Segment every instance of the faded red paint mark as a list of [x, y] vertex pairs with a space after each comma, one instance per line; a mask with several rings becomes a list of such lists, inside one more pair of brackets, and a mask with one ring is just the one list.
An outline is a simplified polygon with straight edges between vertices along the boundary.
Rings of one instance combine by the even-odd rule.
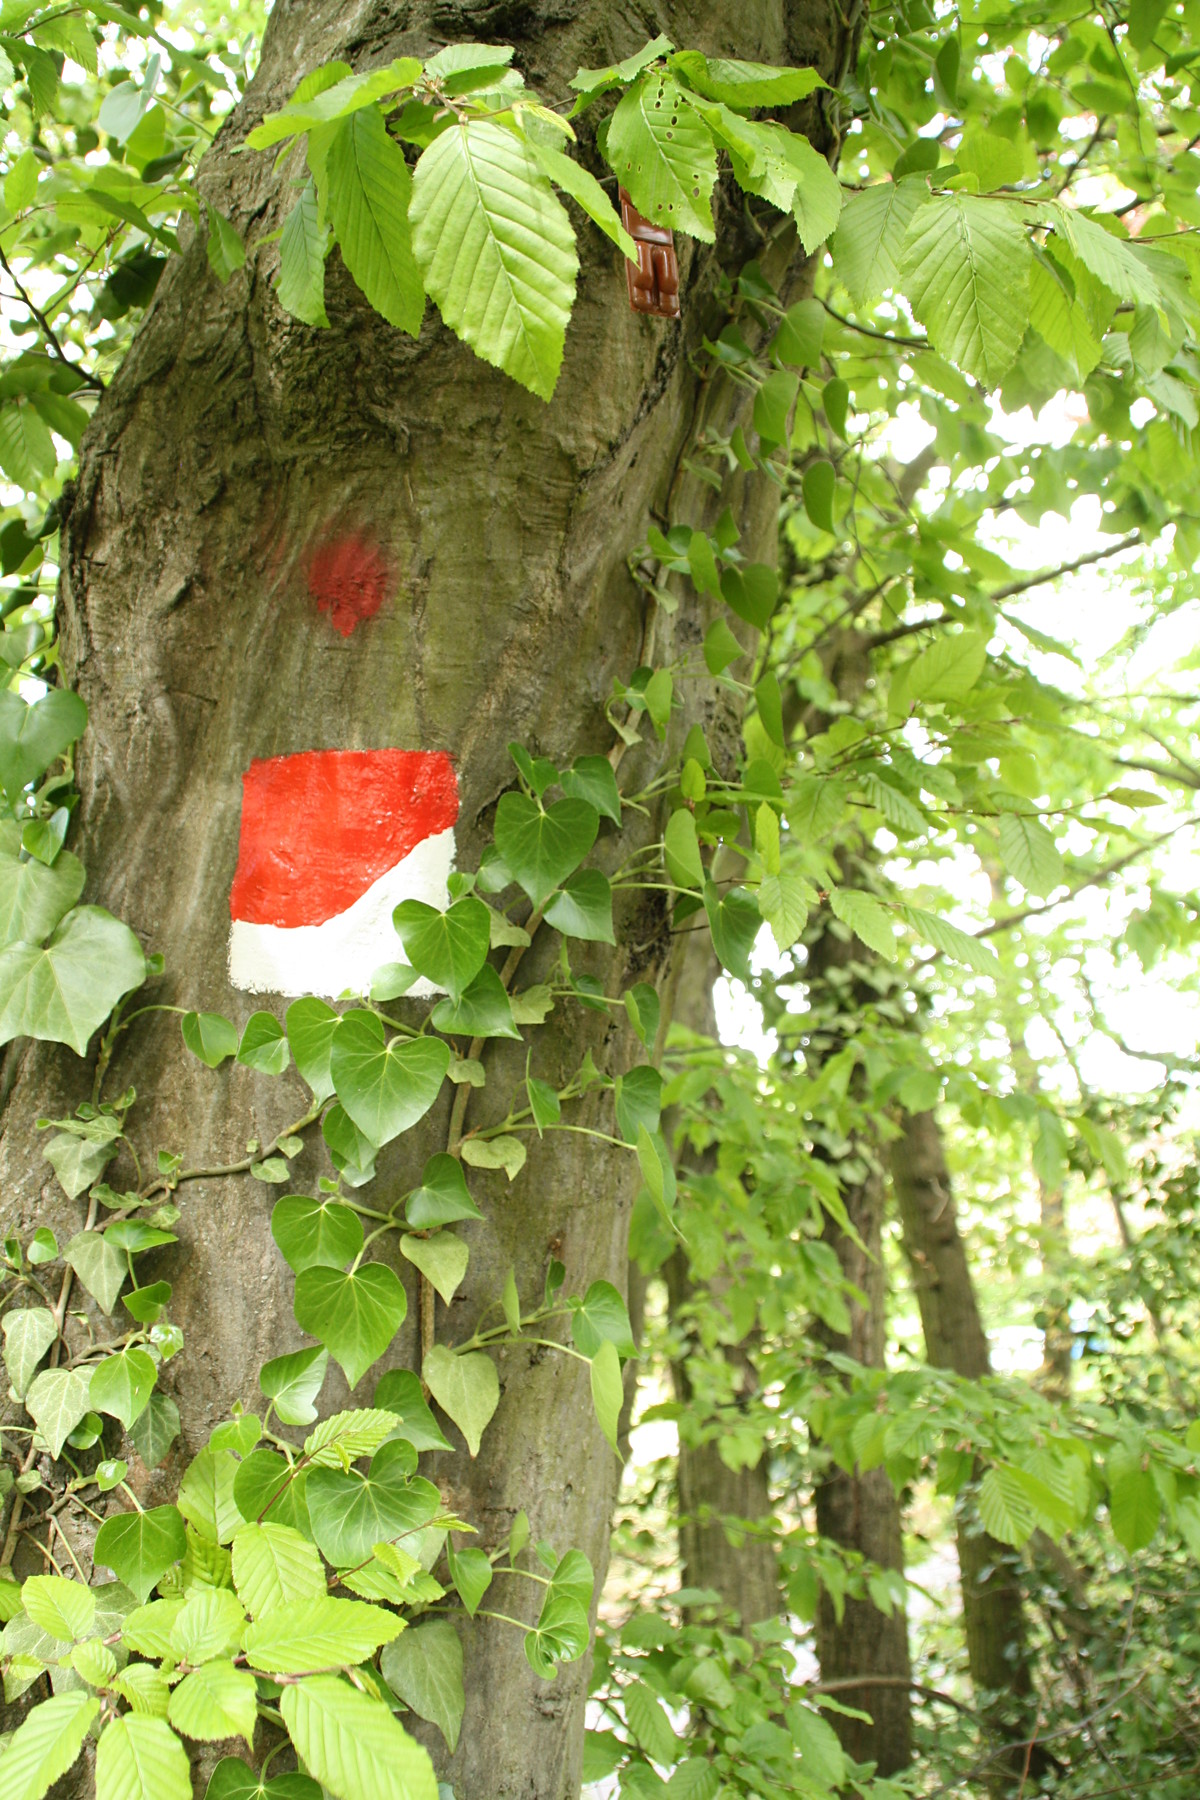
[[312, 555], [308, 571], [308, 588], [320, 611], [328, 613], [335, 629], [347, 638], [359, 623], [377, 614], [388, 595], [391, 583], [387, 565], [377, 545], [356, 533], [329, 538]]
[[372, 751], [316, 751], [253, 761], [244, 776], [238, 866], [229, 898], [232, 919], [288, 927], [318, 924], [340, 914], [423, 840], [454, 825], [459, 803], [455, 766], [447, 753], [387, 749]]

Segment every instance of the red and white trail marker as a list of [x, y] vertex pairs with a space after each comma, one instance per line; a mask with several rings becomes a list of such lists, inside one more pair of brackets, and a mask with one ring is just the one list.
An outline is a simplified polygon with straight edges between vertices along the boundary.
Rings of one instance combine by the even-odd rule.
[[[456, 772], [447, 753], [387, 749], [372, 751], [314, 751], [254, 761], [244, 776], [238, 864], [231, 892], [230, 978], [237, 989], [286, 995], [365, 993], [378, 966], [405, 959], [391, 917], [397, 903], [413, 898], [444, 908], [455, 849], [454, 830], [459, 804]], [[419, 982], [413, 992], [433, 991]]]

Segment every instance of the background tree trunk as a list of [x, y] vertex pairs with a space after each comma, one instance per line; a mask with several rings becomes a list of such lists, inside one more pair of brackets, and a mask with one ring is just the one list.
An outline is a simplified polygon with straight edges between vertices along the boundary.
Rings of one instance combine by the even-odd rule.
[[[517, 42], [517, 64], [554, 99], [577, 67], [627, 55], [658, 29], [681, 43], [769, 62], [814, 63], [836, 79], [846, 35], [834, 0], [800, 0], [776, 9], [658, 3], [629, 13], [594, 0], [564, 9], [540, 0], [498, 20], [492, 7], [431, 0], [277, 0], [255, 82], [205, 162], [201, 186], [250, 244], [247, 266], [221, 288], [195, 240], [166, 269], [151, 311], [88, 431], [64, 539], [61, 627], [65, 675], [87, 699], [91, 724], [79, 759], [80, 813], [74, 841], [89, 871], [89, 890], [168, 960], [153, 999], [245, 1016], [251, 1006], [227, 984], [226, 944], [243, 772], [253, 758], [318, 748], [403, 747], [451, 751], [460, 773], [459, 865], [475, 867], [499, 796], [512, 782], [509, 740], [562, 761], [611, 748], [603, 710], [614, 677], [699, 646], [705, 623], [696, 604], [656, 617], [625, 566], [653, 514], [700, 523], [731, 502], [747, 555], [772, 558], [775, 489], [736, 476], [719, 498], [683, 472], [680, 461], [706, 421], [727, 431], [746, 395], [698, 377], [691, 354], [723, 324], [719, 264], [759, 253], [782, 281], [792, 242], [750, 243], [742, 212], [723, 220], [718, 253], [682, 242], [683, 328], [632, 316], [617, 252], [582, 226], [580, 287], [557, 397], [547, 406], [471, 355], [429, 312], [419, 342], [397, 334], [367, 308], [335, 256], [329, 268], [330, 331], [316, 333], [283, 314], [270, 291], [278, 250], [253, 246], [278, 227], [290, 201], [289, 164], [233, 151], [263, 113], [283, 103], [302, 74], [338, 56], [360, 70], [464, 36]], [[272, 1192], [253, 1182], [207, 1179], [181, 1190], [180, 1242], [161, 1256], [186, 1350], [173, 1366], [188, 1453], [237, 1398], [254, 1406], [259, 1362], [298, 1344], [289, 1277], [268, 1232]], [[501, 1405], [478, 1458], [440, 1458], [432, 1473], [490, 1548], [525, 1506], [536, 1537], [585, 1549], [603, 1576], [617, 1465], [593, 1421], [585, 1370], [549, 1352], [500, 1352]], [[497, 1175], [470, 1176], [487, 1220], [470, 1230], [471, 1267], [437, 1337], [461, 1342], [514, 1265], [522, 1299], [535, 1299], [551, 1247], [567, 1263], [569, 1291], [603, 1275], [622, 1284], [633, 1159], [576, 1136], [547, 1136], [512, 1189]], [[457, 1757], [431, 1748], [459, 1800], [558, 1800], [577, 1792], [586, 1666], [567, 1667], [552, 1688], [534, 1678], [510, 1629], [482, 1622], [467, 1637], [467, 1716]], [[250, 1136], [266, 1142], [303, 1108], [295, 1077], [272, 1083], [238, 1066], [210, 1074], [183, 1051], [175, 1018], [155, 1014], [123, 1037], [109, 1089], [140, 1088], [130, 1128], [143, 1152], [162, 1145], [206, 1165], [240, 1157]], [[9, 1054], [0, 1176], [25, 1222], [81, 1223], [47, 1178], [32, 1123], [87, 1098], [91, 1075], [71, 1058], [28, 1045]], [[379, 614], [343, 639], [307, 592], [308, 557], [323, 541], [356, 532], [389, 570], [390, 599]], [[657, 897], [632, 895], [618, 918], [619, 950], [573, 946], [572, 959], [614, 990], [661, 971], [669, 934]], [[535, 1073], [560, 1082], [590, 1049], [602, 1067], [619, 1068], [629, 1048], [604, 1015], [562, 1008], [533, 1039]], [[426, 1120], [379, 1159], [384, 1194], [413, 1185], [426, 1155], [447, 1145], [448, 1095]], [[525, 1063], [525, 1046], [493, 1050], [473, 1118], [498, 1117]], [[653, 820], [600, 844], [606, 867], [658, 832]], [[147, 1497], [165, 1497], [183, 1465], [179, 1454], [158, 1474], [132, 1476]], [[417, 1367], [415, 1303], [388, 1360]], [[325, 1161], [311, 1145], [293, 1167], [293, 1186], [311, 1186]], [[623, 765], [635, 786], [660, 760], [653, 743]], [[545, 974], [553, 953], [539, 940], [527, 957], [530, 981]], [[814, 101], [804, 116], [821, 142], [824, 114]], [[324, 1404], [344, 1403], [344, 1389], [331, 1378]], [[378, 1366], [354, 1397], [367, 1403]]]

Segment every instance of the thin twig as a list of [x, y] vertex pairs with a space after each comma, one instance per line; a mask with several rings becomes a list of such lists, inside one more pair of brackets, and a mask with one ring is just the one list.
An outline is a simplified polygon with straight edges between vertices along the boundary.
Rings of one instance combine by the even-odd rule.
[[0, 247], [0, 265], [13, 283], [25, 305], [44, 333], [51, 351], [88, 386], [99, 392], [105, 392], [105, 385], [101, 378], [82, 368], [67, 356], [47, 316], [35, 303], [8, 261]]

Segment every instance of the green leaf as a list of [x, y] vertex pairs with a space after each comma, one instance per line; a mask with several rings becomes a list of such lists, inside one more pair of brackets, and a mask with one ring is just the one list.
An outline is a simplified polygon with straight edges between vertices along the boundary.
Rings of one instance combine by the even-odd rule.
[[428, 1753], [397, 1724], [388, 1707], [334, 1676], [318, 1676], [285, 1688], [280, 1705], [290, 1737], [305, 1765], [338, 1800], [424, 1800], [439, 1800], [437, 1780]]
[[479, 1549], [469, 1547], [459, 1552], [449, 1549], [448, 1556], [451, 1579], [469, 1615], [473, 1618], [493, 1579], [493, 1566], [487, 1554]]
[[1161, 306], [1163, 297], [1157, 281], [1129, 241], [1077, 208], [1061, 206], [1054, 208], [1054, 225], [1065, 237], [1077, 259], [1097, 280], [1120, 300], [1155, 307]]
[[234, 271], [242, 267], [246, 259], [245, 247], [237, 230], [207, 199], [205, 203], [208, 219], [208, 233], [206, 245], [206, 254], [209, 265], [222, 283], [226, 285]]
[[[0, 782], [11, 800], [16, 801], [27, 785], [38, 780], [82, 734], [87, 722], [87, 707], [79, 695], [67, 689], [55, 688], [29, 704], [10, 688], [0, 691]], [[19, 482], [25, 487], [36, 483]]]
[[434, 1398], [463, 1434], [472, 1458], [478, 1453], [482, 1434], [495, 1412], [500, 1396], [499, 1383], [495, 1367], [489, 1356], [481, 1351], [457, 1354], [441, 1345], [434, 1345], [425, 1356], [422, 1371], [426, 1383]]
[[408, 1040], [397, 1038], [385, 1045], [382, 1024], [373, 1013], [354, 1009], [343, 1016], [333, 1036], [330, 1067], [338, 1098], [352, 1122], [377, 1146], [384, 1145], [419, 1121], [435, 1103], [450, 1064], [450, 1046], [431, 1038]]
[[451, 1233], [440, 1232], [428, 1238], [406, 1235], [400, 1238], [400, 1252], [423, 1273], [446, 1304], [450, 1303], [465, 1274], [469, 1259], [469, 1250], [465, 1243]]
[[587, 802], [603, 817], [608, 817], [619, 826], [622, 821], [622, 802], [612, 765], [606, 757], [585, 757], [577, 757], [570, 770], [564, 771], [559, 779], [565, 796]]
[[241, 1759], [226, 1756], [216, 1765], [205, 1792], [205, 1800], [322, 1800], [323, 1789], [309, 1777], [299, 1773], [284, 1774], [264, 1781]]
[[171, 1694], [168, 1715], [171, 1725], [184, 1735], [199, 1741], [217, 1741], [241, 1735], [251, 1747], [257, 1719], [257, 1689], [254, 1676], [247, 1670], [236, 1667], [232, 1661], [218, 1659], [206, 1663], [186, 1676]]
[[444, 999], [432, 1011], [431, 1022], [435, 1029], [445, 1034], [473, 1038], [501, 1037], [520, 1038], [513, 1018], [511, 1003], [500, 976], [493, 966], [485, 964], [478, 972], [458, 1001]]
[[77, 902], [82, 892], [85, 878], [83, 866], [70, 852], [62, 851], [50, 867], [37, 860], [22, 861], [15, 855], [0, 852], [0, 945], [21, 940], [27, 943], [41, 943]]
[[314, 1537], [327, 1560], [338, 1565], [359, 1564], [370, 1558], [373, 1546], [419, 1532], [443, 1511], [439, 1490], [424, 1479], [410, 1480], [417, 1463], [415, 1448], [404, 1439], [392, 1439], [375, 1454], [367, 1474], [330, 1468], [314, 1470], [308, 1477], [306, 1492]]
[[806, 925], [810, 906], [816, 902], [816, 890], [801, 876], [782, 874], [764, 876], [758, 888], [758, 902], [760, 913], [770, 927], [777, 946], [782, 952], [798, 941]]
[[999, 1542], [1018, 1548], [1030, 1538], [1037, 1522], [1035, 1509], [1015, 1470], [1007, 1465], [1000, 1464], [987, 1470], [980, 1485], [978, 1505], [980, 1517], [986, 1531]]
[[847, 290], [856, 305], [863, 306], [896, 286], [908, 227], [918, 206], [928, 197], [928, 187], [920, 177], [877, 183], [847, 198], [831, 246], [835, 274]]
[[805, 510], [811, 522], [820, 529], [832, 534], [835, 530], [833, 509], [836, 492], [836, 475], [833, 464], [823, 458], [818, 458], [805, 469], [802, 479], [802, 493]]
[[546, 1596], [536, 1628], [526, 1634], [524, 1642], [526, 1655], [531, 1667], [545, 1680], [554, 1679], [557, 1661], [576, 1661], [586, 1650], [589, 1639], [587, 1612], [570, 1593], [556, 1590], [552, 1585]]
[[834, 915], [851, 929], [861, 942], [889, 961], [896, 961], [898, 954], [891, 913], [872, 897], [860, 891], [835, 888], [830, 893], [830, 904]]
[[256, 1011], [250, 1016], [243, 1030], [237, 1051], [238, 1062], [261, 1073], [276, 1076], [285, 1072], [291, 1058], [284, 1027], [272, 1012]]
[[427, 1229], [469, 1218], [479, 1219], [484, 1216], [471, 1197], [458, 1159], [445, 1153], [437, 1153], [425, 1163], [421, 1185], [408, 1196], [405, 1209], [408, 1224], [415, 1229]]
[[818, 1714], [803, 1705], [788, 1707], [787, 1717], [795, 1745], [800, 1754], [803, 1770], [809, 1778], [832, 1789], [839, 1787], [846, 1780], [846, 1758], [833, 1726]]
[[353, 1665], [371, 1658], [377, 1649], [404, 1629], [404, 1622], [383, 1607], [323, 1595], [271, 1611], [245, 1628], [244, 1647], [247, 1662], [255, 1669], [273, 1673], [300, 1673], [310, 1670]]
[[927, 328], [933, 347], [988, 388], [995, 388], [1013, 364], [1030, 318], [1030, 277], [1032, 254], [1025, 226], [1011, 209], [994, 201], [959, 193], [928, 199], [914, 213], [907, 232], [901, 275], [914, 314]]
[[320, 1422], [304, 1441], [305, 1456], [314, 1466], [340, 1468], [362, 1456], [373, 1456], [394, 1431], [397, 1422], [393, 1413], [380, 1409], [357, 1408], [338, 1413]]
[[107, 1242], [107, 1234], [96, 1232], [81, 1232], [71, 1239], [64, 1249], [64, 1260], [72, 1267], [82, 1283], [106, 1314], [111, 1314], [128, 1271], [127, 1262], [114, 1245]]
[[88, 1399], [91, 1377], [91, 1369], [75, 1370], [52, 1369], [44, 1371], [34, 1378], [25, 1396], [26, 1409], [35, 1421], [52, 1457], [57, 1459], [68, 1436], [80, 1422], [88, 1409]]
[[498, 804], [495, 823], [495, 844], [515, 878], [537, 908], [543, 905], [553, 891], [577, 868], [594, 844], [600, 821], [595, 807], [585, 801], [567, 798], [546, 807], [519, 792], [504, 793]]
[[311, 1533], [304, 1493], [306, 1478], [304, 1471], [294, 1476], [284, 1456], [275, 1451], [257, 1449], [239, 1463], [234, 1476], [231, 1497], [238, 1512], [231, 1536], [249, 1520], [287, 1525], [304, 1533]]
[[23, 1399], [36, 1373], [38, 1365], [58, 1335], [54, 1316], [49, 1308], [34, 1306], [7, 1312], [2, 1321], [4, 1340], [3, 1359], [17, 1399]]
[[101, 1710], [97, 1697], [79, 1690], [59, 1693], [35, 1706], [14, 1733], [0, 1760], [0, 1793], [4, 1800], [40, 1800], [59, 1778], [73, 1766], [91, 1726]]
[[629, 1318], [625, 1303], [616, 1288], [611, 1283], [601, 1280], [590, 1285], [582, 1301], [572, 1314], [572, 1334], [576, 1345], [582, 1354], [590, 1358], [596, 1355], [602, 1343], [611, 1342], [621, 1356], [633, 1357], [636, 1353]]
[[983, 632], [968, 630], [955, 633], [944, 633], [909, 665], [906, 680], [909, 699], [935, 702], [961, 699], [977, 684], [987, 663], [987, 637]]
[[501, 126], [486, 120], [448, 127], [422, 154], [414, 172], [412, 203], [413, 247], [427, 287], [448, 325], [481, 356], [545, 399], [552, 395], [560, 368], [578, 265], [571, 222], [540, 167], [532, 147]]
[[637, 52], [622, 61], [597, 69], [579, 69], [568, 85], [573, 89], [583, 93], [584, 98], [578, 105], [585, 105], [599, 94], [614, 86], [625, 86], [634, 80], [649, 63], [671, 51], [674, 47], [667, 37], [659, 35], [645, 45]]
[[186, 1751], [176, 1735], [162, 1719], [127, 1713], [110, 1724], [101, 1735], [96, 1761], [96, 1800], [192, 1800], [192, 1787]]
[[242, 1525], [232, 1541], [232, 1573], [239, 1599], [252, 1618], [258, 1618], [276, 1609], [323, 1596], [327, 1590], [323, 1565], [314, 1545], [296, 1530], [270, 1521]]
[[1027, 891], [1038, 896], [1046, 896], [1065, 879], [1062, 859], [1052, 835], [1039, 819], [1024, 814], [1004, 814], [999, 823], [999, 847], [1005, 866]]
[[286, 219], [281, 233], [279, 270], [275, 285], [279, 303], [288, 314], [313, 327], [329, 328], [324, 296], [325, 264], [330, 238], [329, 229], [323, 219], [315, 182], [311, 177], [304, 185]]
[[384, 1648], [380, 1670], [392, 1691], [418, 1716], [438, 1726], [451, 1754], [456, 1750], [465, 1707], [462, 1646], [451, 1622], [437, 1619], [411, 1628]]
[[117, 1514], [105, 1519], [97, 1534], [94, 1551], [95, 1561], [112, 1569], [114, 1573], [136, 1596], [140, 1604], [144, 1604], [153, 1588], [170, 1567], [184, 1556], [187, 1545], [183, 1518], [175, 1505], [164, 1505], [147, 1510]]
[[734, 887], [722, 892], [710, 881], [705, 887], [704, 902], [714, 949], [723, 967], [746, 983], [752, 979], [749, 964], [749, 956], [763, 922], [755, 899], [746, 890]]
[[627, 1143], [636, 1144], [641, 1126], [652, 1132], [658, 1128], [661, 1109], [662, 1078], [658, 1071], [649, 1065], [639, 1065], [618, 1078], [615, 1087], [615, 1106], [618, 1128]]
[[29, 1577], [22, 1585], [21, 1598], [25, 1613], [33, 1624], [60, 1642], [71, 1643], [90, 1634], [95, 1619], [96, 1603], [94, 1592], [81, 1582], [54, 1575]]
[[381, 1377], [375, 1392], [375, 1406], [394, 1414], [398, 1422], [397, 1429], [418, 1451], [429, 1450], [449, 1451], [452, 1447], [441, 1431], [424, 1397], [418, 1376], [409, 1370], [390, 1370]]
[[129, 1347], [97, 1364], [92, 1372], [89, 1394], [89, 1406], [94, 1410], [114, 1416], [128, 1429], [146, 1407], [156, 1379], [157, 1365], [147, 1350], [136, 1347]]
[[615, 1344], [607, 1340], [600, 1344], [591, 1361], [591, 1391], [597, 1418], [603, 1434], [615, 1453], [619, 1455], [618, 1426], [623, 1397], [623, 1389], [619, 1356]]
[[668, 1766], [674, 1763], [679, 1753], [679, 1743], [659, 1700], [645, 1682], [637, 1680], [625, 1689], [624, 1698], [626, 1721], [641, 1747], [658, 1762]]
[[486, 1169], [503, 1170], [510, 1184], [524, 1167], [527, 1154], [525, 1146], [520, 1139], [509, 1135], [502, 1135], [489, 1139], [469, 1138], [463, 1143], [461, 1153], [464, 1162], [473, 1167]]
[[444, 912], [415, 899], [402, 902], [393, 912], [393, 923], [401, 939], [407, 960], [418, 973], [458, 1000], [485, 964], [490, 944], [490, 911], [484, 902], [469, 894], [453, 904]]
[[234, 1497], [234, 1487], [239, 1471], [239, 1464], [231, 1451], [206, 1448], [198, 1453], [184, 1474], [177, 1497], [177, 1503], [186, 1520], [210, 1543], [227, 1543], [245, 1521]]
[[184, 1044], [203, 1064], [214, 1069], [238, 1051], [239, 1035], [233, 1023], [219, 1014], [192, 1012], [185, 1013], [181, 1023]]
[[557, 186], [570, 195], [629, 260], [638, 262], [637, 245], [623, 226], [620, 216], [603, 188], [592, 173], [560, 150], [535, 142], [531, 147], [542, 171]]
[[271, 1233], [290, 1269], [297, 1274], [312, 1266], [342, 1268], [356, 1257], [363, 1248], [363, 1230], [358, 1215], [348, 1206], [328, 1199], [294, 1195], [285, 1197], [276, 1203], [271, 1216]]
[[356, 109], [344, 120], [330, 143], [326, 159], [329, 210], [344, 263], [372, 306], [390, 323], [414, 336], [419, 333], [425, 302], [424, 288], [414, 255], [409, 220], [412, 179], [402, 151], [387, 132], [380, 108], [371, 106]]
[[715, 241], [710, 199], [716, 178], [716, 152], [710, 132], [688, 103], [682, 91], [666, 72], [646, 74], [624, 95], [610, 121], [605, 148], [606, 157], [637, 208], [652, 223], [684, 231], [707, 242]]
[[296, 1280], [294, 1313], [301, 1328], [323, 1342], [344, 1371], [351, 1390], [391, 1343], [406, 1317], [407, 1301], [403, 1286], [391, 1269], [380, 1263], [367, 1263], [351, 1274], [323, 1266], [308, 1267]]
[[342, 1106], [336, 1103], [327, 1109], [322, 1120], [322, 1134], [337, 1172], [349, 1187], [360, 1187], [375, 1178], [376, 1147], [350, 1118]]
[[816, 69], [782, 67], [715, 57], [706, 57], [698, 51], [689, 50], [672, 54], [668, 59], [671, 67], [685, 79], [691, 87], [708, 99], [736, 107], [754, 108], [789, 106], [826, 84]]
[[180, 1418], [177, 1406], [171, 1398], [156, 1390], [151, 1396], [146, 1408], [135, 1422], [128, 1434], [130, 1442], [136, 1450], [147, 1470], [154, 1470], [164, 1459], [180, 1430]]
[[675, 885], [686, 890], [703, 889], [705, 882], [705, 874], [701, 858], [694, 816], [690, 810], [681, 808], [672, 813], [668, 821], [664, 837], [665, 860], [669, 877]]
[[[43, 477], [54, 472], [57, 458], [50, 431], [29, 401], [12, 400], [0, 405], [0, 469], [14, 484], [23, 489], [37, 489]], [[25, 703], [13, 695], [13, 699], [24, 709]], [[0, 770], [4, 764], [0, 753]]]
[[997, 974], [999, 967], [997, 956], [990, 944], [965, 932], [939, 916], [915, 907], [905, 905], [900, 908], [900, 915], [914, 931], [946, 955], [984, 975]]
[[718, 676], [726, 668], [747, 653], [734, 635], [724, 619], [718, 618], [710, 625], [704, 639], [703, 652], [705, 663], [711, 675]]
[[546, 909], [546, 922], [565, 935], [583, 940], [614, 944], [611, 886], [606, 876], [596, 870], [581, 870], [566, 878], [559, 892], [554, 895]]
[[146, 979], [145, 957], [133, 932], [101, 908], [81, 905], [69, 912], [42, 948], [17, 943], [0, 952], [0, 1045], [22, 1035], [65, 1044], [84, 1056], [91, 1036], [108, 1017], [117, 1001]]
[[670, 1215], [676, 1199], [676, 1179], [674, 1165], [660, 1133], [650, 1133], [643, 1124], [639, 1129], [637, 1145], [637, 1156], [643, 1179], [654, 1203], [665, 1223], [671, 1224]]
[[330, 1060], [333, 1035], [340, 1023], [340, 1015], [321, 999], [307, 997], [293, 1002], [284, 1016], [289, 1045], [298, 1071], [319, 1101], [327, 1100], [335, 1091], [330, 1072]]
[[1161, 1499], [1152, 1473], [1141, 1466], [1141, 1458], [1119, 1447], [1110, 1455], [1106, 1472], [1109, 1485], [1108, 1505], [1113, 1532], [1121, 1546], [1130, 1554], [1147, 1547], [1157, 1534], [1161, 1513]]
[[317, 1416], [315, 1400], [324, 1382], [329, 1358], [328, 1350], [323, 1346], [314, 1346], [270, 1360], [259, 1369], [259, 1383], [264, 1396], [273, 1401], [280, 1421], [286, 1425], [299, 1426], [313, 1423]]

